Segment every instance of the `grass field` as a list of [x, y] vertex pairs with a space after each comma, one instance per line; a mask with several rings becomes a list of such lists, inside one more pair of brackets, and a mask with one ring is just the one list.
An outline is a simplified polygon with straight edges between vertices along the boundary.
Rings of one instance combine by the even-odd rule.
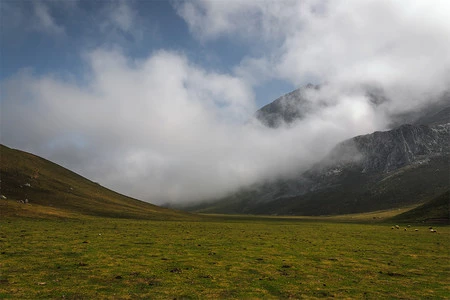
[[[118, 194], [48, 161], [28, 153], [0, 146], [1, 159], [0, 170], [1, 183], [0, 216], [0, 299], [162, 299], [323, 298], [377, 299], [384, 298], [415, 299], [450, 299], [450, 226], [439, 225], [436, 233], [431, 233], [425, 224], [404, 229], [407, 224], [403, 224], [400, 229], [393, 229], [389, 219], [414, 207], [352, 215], [325, 217], [281, 217], [214, 215], [195, 215], [162, 208]], [[443, 196], [443, 204], [433, 201], [418, 207], [401, 217], [405, 220], [427, 220], [431, 218], [442, 218], [441, 212], [448, 210], [447, 194]]]
[[115, 299], [160, 298], [166, 299], [245, 298], [347, 298], [370, 299], [391, 298], [414, 299], [450, 299], [450, 226], [437, 227], [437, 233], [431, 233], [426, 225], [391, 230], [391, 224], [363, 224], [299, 219], [207, 217], [202, 221], [167, 221], [133, 220], [85, 217], [75, 219], [4, 218], [0, 220], [0, 298], [25, 299], [47, 298], [82, 299], [108, 298]]

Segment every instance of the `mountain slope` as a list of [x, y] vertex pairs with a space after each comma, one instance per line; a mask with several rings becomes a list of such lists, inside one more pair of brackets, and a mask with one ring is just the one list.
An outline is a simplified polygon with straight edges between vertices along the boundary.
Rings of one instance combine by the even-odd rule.
[[280, 179], [274, 182], [268, 182], [244, 189], [228, 197], [212, 203], [206, 203], [191, 207], [190, 210], [201, 212], [302, 215], [346, 214], [394, 208], [419, 203], [448, 189], [450, 180], [449, 165], [449, 141], [450, 125], [434, 127], [405, 125], [390, 131], [380, 132], [356, 137], [337, 145], [327, 158], [306, 172], [291, 179]]
[[341, 169], [338, 176], [325, 173], [315, 173], [311, 171], [295, 179], [287, 180], [280, 180], [275, 183], [267, 183], [251, 189], [245, 189], [226, 198], [210, 203], [205, 203], [190, 207], [189, 211], [209, 213], [258, 214], [283, 215], [332, 215], [367, 212], [387, 209], [398, 208], [422, 202], [448, 189], [449, 185], [449, 176], [448, 169], [449, 159], [444, 157], [430, 158], [427, 164], [419, 163], [405, 166], [394, 171], [386, 173], [362, 173], [356, 168]]
[[401, 222], [416, 222], [439, 223], [450, 224], [450, 191], [448, 191], [434, 198], [420, 206], [411, 210], [394, 217], [393, 220]]
[[83, 177], [49, 161], [32, 154], [12, 149], [0, 144], [0, 193], [7, 199], [0, 199], [2, 217], [17, 215], [24, 216], [44, 217], [49, 216], [67, 216], [88, 215], [109, 217], [155, 219], [164, 220], [168, 219], [191, 218], [189, 214], [166, 209], [119, 194], [90, 181]]

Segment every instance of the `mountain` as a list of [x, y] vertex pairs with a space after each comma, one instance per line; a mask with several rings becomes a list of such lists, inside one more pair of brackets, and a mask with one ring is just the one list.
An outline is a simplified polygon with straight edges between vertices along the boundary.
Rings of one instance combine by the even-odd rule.
[[186, 219], [194, 217], [186, 213], [163, 208], [116, 193], [97, 184], [56, 164], [32, 154], [9, 148], [0, 144], [0, 191], [1, 195], [0, 204], [0, 211], [1, 217], [23, 216], [28, 217], [78, 217], [84, 215], [107, 217], [165, 220], [170, 219]]
[[295, 90], [277, 99], [258, 110], [255, 115], [258, 120], [263, 124], [269, 127], [275, 128], [284, 123], [288, 124], [302, 118], [311, 111], [312, 108], [306, 98], [306, 93], [310, 90], [318, 90], [321, 86], [309, 84], [304, 87]]
[[203, 204], [192, 207], [193, 211], [224, 213], [277, 214], [292, 215], [322, 215], [364, 212], [398, 207], [418, 203], [447, 189], [449, 185], [449, 150], [448, 141], [450, 126], [440, 125], [434, 129], [426, 126], [404, 125], [393, 130], [356, 137], [339, 144], [326, 159], [307, 171], [292, 179], [281, 179], [273, 183], [264, 183], [241, 191], [211, 204]]
[[[246, 188], [225, 198], [188, 207], [192, 211], [214, 213], [236, 213], [298, 215], [330, 215], [365, 212], [399, 207], [420, 203], [449, 189], [450, 179], [449, 165], [450, 147], [450, 123], [448, 119], [450, 110], [449, 102], [444, 100], [440, 104], [422, 114], [407, 115], [412, 124], [403, 124], [391, 130], [354, 137], [337, 145], [324, 160], [315, 165], [309, 170], [289, 179], [279, 179], [274, 182], [265, 182]], [[315, 86], [307, 86], [284, 96], [264, 107], [257, 113], [257, 117], [268, 126], [275, 127], [283, 122], [292, 123], [294, 116], [301, 117], [301, 113], [290, 108], [296, 103], [303, 107], [305, 90], [319, 87]], [[381, 97], [374, 97], [374, 101], [386, 101]]]
[[356, 163], [361, 169], [361, 173], [376, 172], [380, 172], [387, 173], [398, 169], [404, 166], [409, 165], [421, 159], [427, 160], [428, 158], [448, 154], [450, 149], [449, 144], [450, 123], [432, 126], [422, 125], [403, 125], [389, 131], [373, 133], [356, 137], [341, 143], [332, 151], [330, 157], [326, 159], [333, 162], [334, 166], [342, 164], [347, 164], [349, 154], [353, 156], [358, 156], [358, 160]]

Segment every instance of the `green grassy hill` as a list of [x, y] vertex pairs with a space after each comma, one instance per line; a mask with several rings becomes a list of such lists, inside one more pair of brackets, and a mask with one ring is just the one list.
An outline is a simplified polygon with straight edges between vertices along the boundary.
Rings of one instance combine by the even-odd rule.
[[394, 217], [393, 219], [398, 221], [413, 222], [439, 223], [450, 224], [450, 190], [440, 195], [423, 204], [418, 207]]
[[82, 215], [123, 218], [156, 219], [175, 219], [194, 218], [192, 215], [185, 213], [163, 208], [125, 196], [105, 188], [83, 177], [56, 164], [32, 154], [9, 148], [0, 144], [0, 192], [3, 199], [0, 199], [0, 211], [1, 217], [23, 216], [30, 217], [76, 217]]

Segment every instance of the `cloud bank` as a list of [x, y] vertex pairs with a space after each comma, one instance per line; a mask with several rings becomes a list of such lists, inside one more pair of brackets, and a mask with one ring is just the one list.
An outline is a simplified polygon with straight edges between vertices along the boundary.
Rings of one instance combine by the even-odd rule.
[[[257, 57], [248, 57], [236, 68], [243, 73], [253, 77], [257, 71], [261, 81], [267, 78], [279, 78], [288, 80], [295, 85], [305, 84], [312, 80], [321, 83], [355, 85], [359, 83], [379, 84], [397, 101], [405, 101], [417, 94], [437, 94], [449, 86], [450, 68], [450, 44], [446, 37], [450, 35], [450, 3], [446, 1], [403, 1], [375, 0], [323, 1], [317, 0], [295, 1], [250, 1], [242, 5], [237, 1], [226, 2], [199, 0], [185, 2], [177, 7], [177, 11], [186, 21], [192, 33], [200, 39], [212, 40], [227, 36], [239, 36], [250, 43], [257, 41], [264, 41], [262, 54]], [[260, 73], [266, 73], [264, 78]]]
[[[335, 144], [349, 137], [386, 128], [391, 114], [405, 112], [428, 104], [449, 87], [450, 53], [450, 12], [448, 2], [408, 1], [310, 1], [246, 1], [242, 2], [196, 1], [176, 3], [177, 11], [186, 21], [193, 35], [203, 42], [236, 36], [245, 44], [263, 48], [252, 51], [229, 73], [220, 73], [192, 63], [183, 53], [165, 50], [157, 51], [140, 60], [128, 57], [121, 51], [103, 47], [85, 52], [86, 70], [81, 84], [55, 75], [34, 75], [32, 70], [24, 70], [2, 83], [1, 115], [2, 143], [42, 155], [118, 191], [153, 203], [188, 202], [221, 197], [241, 187], [280, 176], [288, 176], [305, 169], [326, 155]], [[266, 128], [251, 118], [256, 110], [254, 88], [272, 79], [288, 80], [298, 86], [312, 80], [324, 84], [320, 90], [307, 93], [311, 111], [305, 118], [293, 124], [275, 129]], [[113, 19], [122, 30], [130, 30], [130, 8], [114, 10]], [[367, 85], [382, 90], [388, 100], [376, 106], [366, 94]], [[116, 15], [123, 10], [125, 15]]]
[[185, 57], [177, 53], [161, 51], [142, 61], [130, 61], [119, 52], [96, 50], [86, 56], [90, 69], [90, 84], [82, 87], [50, 76], [37, 77], [25, 72], [4, 83], [4, 96], [2, 106], [2, 139], [13, 145], [38, 152], [106, 185], [128, 194], [157, 203], [179, 201], [191, 201], [217, 197], [254, 182], [297, 170], [313, 161], [318, 155], [325, 155], [325, 150], [349, 133], [334, 123], [346, 113], [338, 108], [325, 120], [307, 119], [296, 128], [275, 130], [268, 129], [256, 122], [246, 122], [255, 110], [252, 90], [238, 78], [228, 75], [209, 72], [189, 63]]

